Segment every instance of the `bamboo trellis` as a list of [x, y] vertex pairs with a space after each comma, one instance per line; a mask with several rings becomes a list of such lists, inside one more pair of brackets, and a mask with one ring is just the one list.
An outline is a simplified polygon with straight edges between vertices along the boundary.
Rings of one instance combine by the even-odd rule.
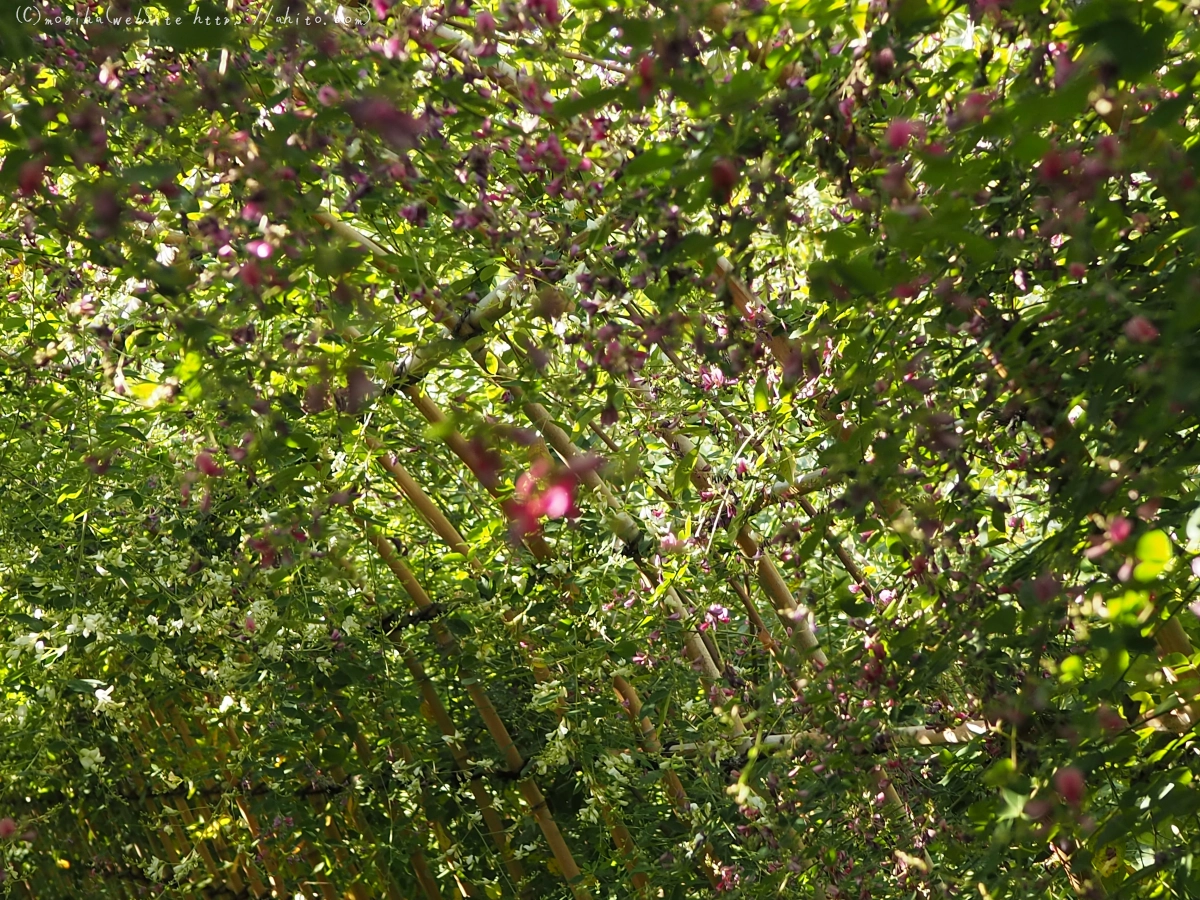
[[[194, 759], [207, 756], [222, 766], [241, 746], [234, 727], [212, 727], [174, 708], [153, 710], [154, 721], [124, 749], [131, 795], [163, 827], [132, 839], [130, 859], [158, 858], [185, 871], [181, 878], [191, 896], [363, 897], [477, 897], [483, 893], [453, 861], [450, 826], [425, 809], [419, 821], [392, 820], [411, 850], [400, 870], [384, 861], [383, 837], [350, 802], [339, 810], [327, 790], [292, 797], [295, 814], [320, 818], [331, 848], [335, 872], [326, 868], [313, 847], [304, 844], [268, 846], [253, 790], [200, 777], [201, 790], [187, 795], [151, 790], [144, 775], [155, 753]], [[592, 468], [578, 465], [586, 455], [563, 422], [570, 419], [570, 409], [552, 410], [520, 389], [516, 372], [487, 355], [490, 333], [510, 310], [520, 280], [515, 277], [495, 288], [462, 317], [433, 296], [422, 301], [452, 340], [419, 346], [398, 365], [390, 386], [411, 402], [493, 501], [504, 496], [480, 469], [466, 439], [421, 384], [442, 365], [456, 365], [463, 349], [490, 381], [508, 386], [523, 417], [538, 432], [544, 452], [573, 465], [612, 534], [627, 546], [639, 544], [647, 531], [624, 506], [617, 492]], [[577, 900], [591, 899], [593, 883], [568, 840], [569, 826], [552, 810], [518, 746], [522, 735], [502, 719], [480, 678], [464, 688], [518, 788], [521, 805], [508, 803], [475, 770], [468, 747], [433, 676], [397, 632], [382, 637], [398, 652], [442, 744], [464, 779], [499, 863], [513, 896], [529, 897], [528, 871], [515, 853], [504, 817], [533, 819], [567, 887]], [[741, 524], [734, 539], [741, 558], [718, 561], [763, 651], [798, 695], [806, 675], [831, 664], [761, 535]], [[723, 711], [728, 733], [718, 740], [664, 743], [629, 677], [611, 672], [611, 703], [632, 723], [631, 735], [647, 755], [702, 767], [715, 751], [786, 750], [825, 743], [829, 737], [815, 728], [752, 737], [736, 709]], [[444, 509], [376, 433], [365, 434], [376, 462], [392, 477], [425, 526], [481, 575], [468, 543]], [[777, 366], [786, 371], [795, 358], [787, 336], [723, 258], [716, 279], [743, 318], [758, 323]], [[436, 603], [383, 529], [358, 518], [359, 534], [421, 613], [435, 611]], [[880, 733], [877, 749], [964, 744], [990, 733], [993, 725], [973, 719], [945, 729], [912, 724]], [[606, 828], [624, 863], [633, 895], [646, 895], [646, 856], [616, 809], [602, 803]], [[837, 483], [837, 475], [819, 470], [772, 484], [758, 504], [794, 502], [815, 522], [819, 513], [808, 497]], [[683, 648], [707, 694], [726, 677], [716, 645], [700, 629], [685, 627]], [[679, 430], [660, 424], [656, 434], [680, 458], [693, 460], [689, 479], [698, 490], [712, 489], [712, 470], [693, 441]], [[381, 272], [395, 274], [389, 252], [375, 239], [325, 212], [314, 218], [343, 239], [367, 248]], [[643, 584], [661, 587], [666, 611], [686, 620], [688, 604], [652, 561], [636, 559]], [[674, 766], [661, 773], [663, 793], [676, 813], [686, 818], [690, 805], [688, 786]], [[1148, 721], [1151, 726], [1176, 733], [1190, 728], [1196, 720], [1195, 703], [1185, 701]], [[851, 580], [873, 593], [859, 561], [833, 534], [823, 536]], [[1192, 647], [1174, 618], [1156, 635], [1161, 655], [1192, 654]], [[148, 879], [128, 860], [112, 869], [128, 896], [144, 896]], [[556, 553], [539, 531], [523, 536], [524, 545], [538, 566], [552, 560]], [[1087, 872], [1072, 870], [1069, 855], [1056, 846], [1054, 851], [1080, 895], [1096, 889]], [[886, 778], [877, 782], [893, 814], [913, 828], [906, 804]], [[712, 844], [705, 842], [698, 868], [715, 886], [723, 866]], [[434, 615], [428, 625], [440, 651], [455, 654], [458, 642]], [[442, 25], [436, 31], [461, 57], [472, 54], [474, 41]], [[779, 624], [768, 626], [743, 578], [748, 569]], [[379, 590], [345, 558], [338, 559], [349, 581], [368, 595]], [[244, 828], [261, 849], [257, 861], [233, 849], [235, 833]], [[556, 677], [524, 641], [533, 678], [546, 683]], [[515, 90], [521, 73], [500, 63], [490, 75], [507, 89]], [[354, 858], [345, 848], [350, 832], [376, 850], [371, 858]], [[70, 896], [61, 866], [50, 865], [44, 874], [56, 893]], [[718, 405], [715, 409], [743, 440], [755, 438], [731, 412]], [[359, 763], [369, 768], [373, 755], [363, 740], [353, 742]], [[402, 756], [411, 761], [410, 736], [389, 735]], [[673, 350], [663, 352], [684, 379], [694, 376]], [[350, 713], [332, 697], [329, 708], [340, 720], [353, 724]], [[79, 822], [80, 843], [96, 833], [94, 822]], [[17, 885], [30, 897], [45, 895], [44, 885]], [[428, 856], [433, 851], [446, 857], [440, 871]], [[344, 769], [332, 767], [334, 782], [347, 781]], [[591, 430], [612, 447], [613, 441], [593, 423]], [[927, 868], [936, 878], [936, 861], [923, 855]], [[179, 244], [187, 237], [168, 233], [162, 239]], [[812, 888], [819, 896], [824, 885], [814, 878]]]

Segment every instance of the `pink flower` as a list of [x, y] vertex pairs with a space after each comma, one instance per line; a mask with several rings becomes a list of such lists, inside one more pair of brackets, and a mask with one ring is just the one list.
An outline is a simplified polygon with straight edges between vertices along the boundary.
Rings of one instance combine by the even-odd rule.
[[1085, 277], [1088, 271], [1087, 266], [1079, 262], [1072, 262], [1068, 268], [1068, 272], [1071, 278], [1076, 279], [1081, 279]]
[[723, 373], [720, 369], [714, 367], [706, 370], [701, 369], [701, 387], [706, 392], [721, 387], [726, 383], [726, 379]]
[[667, 532], [660, 540], [660, 548], [663, 553], [670, 554], [679, 552], [683, 546], [682, 541], [672, 532]]
[[339, 99], [339, 95], [336, 89], [328, 85], [324, 85], [318, 89], [317, 97], [318, 101], [322, 106], [330, 106], [336, 104]]
[[718, 623], [725, 624], [730, 621], [730, 617], [728, 609], [718, 604], [712, 604], [705, 613], [705, 624], [714, 625]]
[[1054, 776], [1054, 785], [1056, 790], [1068, 804], [1075, 806], [1082, 801], [1085, 791], [1085, 782], [1083, 773], [1078, 767], [1069, 766], [1057, 771]]
[[247, 245], [247, 251], [254, 256], [260, 259], [267, 259], [273, 254], [273, 248], [268, 242], [261, 240], [252, 240]]
[[572, 507], [572, 495], [570, 489], [565, 484], [552, 484], [541, 496], [540, 501], [544, 515], [551, 519], [563, 518]]
[[895, 119], [890, 122], [885, 133], [885, 141], [892, 150], [898, 151], [906, 147], [914, 137], [923, 137], [925, 132], [924, 126], [911, 120], [903, 119]]
[[512, 533], [516, 540], [538, 530], [540, 519], [544, 516], [551, 519], [567, 517], [572, 518], [578, 514], [574, 504], [574, 490], [577, 482], [574, 473], [565, 471], [554, 477], [544, 489], [539, 489], [538, 482], [549, 474], [550, 464], [540, 459], [532, 468], [517, 479], [513, 496], [503, 505], [511, 521]]
[[410, 150], [415, 148], [429, 126], [426, 116], [418, 119], [409, 113], [398, 110], [391, 101], [380, 97], [370, 97], [348, 103], [346, 108], [355, 124], [359, 127], [376, 133], [385, 141], [400, 150]]
[[990, 95], [979, 92], [973, 92], [965, 98], [958, 111], [961, 118], [964, 122], [975, 123], [982, 121], [987, 115], [992, 99]]
[[208, 477], [221, 477], [224, 473], [224, 469], [215, 462], [210, 452], [205, 450], [197, 454], [195, 458], [195, 468]]
[[1132, 341], [1136, 343], [1149, 343], [1155, 341], [1159, 336], [1159, 331], [1149, 319], [1141, 315], [1136, 315], [1126, 322], [1124, 329], [1125, 335]]
[[0, 820], [0, 839], [9, 839], [17, 832], [17, 826], [14, 820], [10, 817], [5, 817]]
[[1130, 520], [1122, 516], [1117, 516], [1111, 522], [1108, 529], [1108, 537], [1115, 543], [1120, 543], [1126, 540], [1132, 532], [1133, 525]]
[[526, 8], [530, 15], [545, 22], [549, 25], [557, 25], [561, 19], [557, 0], [527, 0]]
[[257, 628], [256, 622], [252, 616], [246, 616], [244, 624], [245, 632], [253, 634]]
[[734, 890], [740, 882], [740, 876], [737, 870], [731, 866], [724, 866], [721, 875], [719, 882], [715, 885], [715, 890], [722, 893]]

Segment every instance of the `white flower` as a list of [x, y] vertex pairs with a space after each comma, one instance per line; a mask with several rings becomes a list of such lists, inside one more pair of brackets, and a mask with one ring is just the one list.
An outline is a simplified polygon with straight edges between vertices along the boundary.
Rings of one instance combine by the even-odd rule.
[[185, 878], [199, 866], [199, 857], [197, 852], [194, 848], [181, 862], [173, 867], [173, 874], [175, 879], [178, 880]]
[[19, 636], [13, 640], [14, 647], [8, 652], [7, 657], [10, 661], [15, 660], [21, 655], [24, 650], [36, 648], [40, 633], [32, 632], [27, 634]]
[[95, 771], [99, 769], [100, 764], [104, 762], [104, 758], [98, 749], [94, 748], [86, 748], [79, 751], [80, 762], [85, 771]]
[[100, 627], [103, 623], [103, 616], [99, 614], [91, 614], [83, 616], [83, 635], [85, 638], [95, 633], [97, 640], [104, 640], [105, 636], [101, 631]]
[[96, 703], [95, 712], [100, 712], [110, 706], [114, 705], [112, 698], [112, 694], [115, 686], [98, 689], [95, 690]]
[[159, 882], [164, 880], [166, 872], [166, 863], [154, 855], [147, 864], [144, 871], [149, 879], [155, 882]]

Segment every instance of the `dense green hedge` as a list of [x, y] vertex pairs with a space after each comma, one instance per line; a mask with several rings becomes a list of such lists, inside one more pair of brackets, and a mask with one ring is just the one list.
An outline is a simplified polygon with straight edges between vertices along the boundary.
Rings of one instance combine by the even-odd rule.
[[266, 0], [118, 2], [6, 9], [0, 32], [0, 261], [0, 620], [4, 625], [0, 829], [4, 884], [15, 896], [604, 897], [1198, 897], [1195, 672], [1200, 375], [1196, 8], [1176, 2], [623, 2], [538, 0], [416, 9], [378, 0], [360, 9]]

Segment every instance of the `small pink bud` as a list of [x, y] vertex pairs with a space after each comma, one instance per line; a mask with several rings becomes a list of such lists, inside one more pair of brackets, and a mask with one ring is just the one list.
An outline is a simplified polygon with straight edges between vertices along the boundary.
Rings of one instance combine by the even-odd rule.
[[252, 289], [257, 289], [262, 283], [262, 273], [255, 260], [252, 259], [241, 266], [238, 273], [240, 278], [245, 285]]
[[876, 54], [873, 61], [873, 68], [876, 75], [882, 79], [887, 79], [891, 74], [894, 68], [896, 60], [894, 50], [890, 47], [883, 47]]

